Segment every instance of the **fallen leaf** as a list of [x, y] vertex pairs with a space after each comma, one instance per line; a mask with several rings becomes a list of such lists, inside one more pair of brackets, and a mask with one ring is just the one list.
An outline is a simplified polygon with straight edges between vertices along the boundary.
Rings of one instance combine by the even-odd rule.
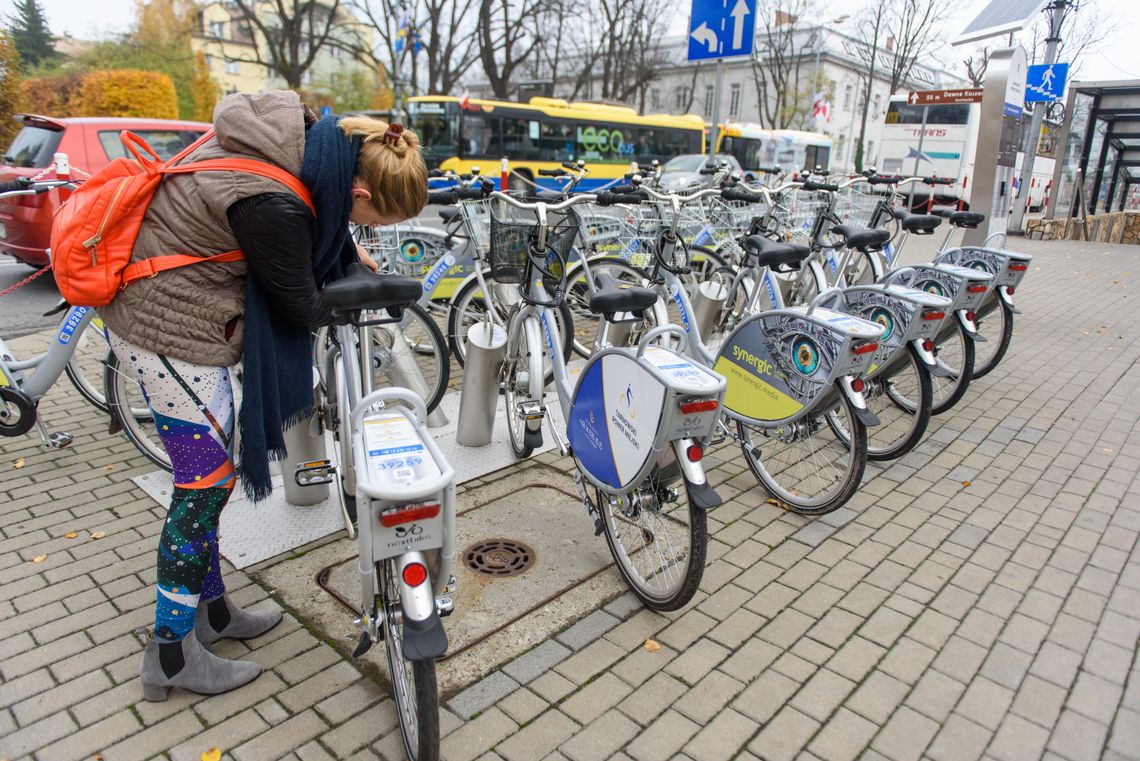
[[1103, 448], [1103, 451], [1106, 453], [1112, 453], [1115, 451], [1111, 448]]
[[107, 471], [111, 471], [115, 468], [113, 463], [105, 465], [105, 470]]
[[101, 531], [96, 531], [91, 533], [91, 539], [100, 539], [106, 536], [105, 532]]
[[34, 563], [42, 563], [49, 556], [45, 555], [39, 555], [33, 558], [32, 561]]
[[644, 647], [646, 651], [653, 653], [657, 652], [661, 650], [661, 645], [657, 642], [652, 639], [647, 639], [645, 642]]
[[25, 467], [25, 458], [21, 457], [14, 462], [13, 467], [15, 469], [19, 469]]
[[972, 485], [972, 482], [967, 480], [963, 480], [961, 483], [963, 487], [968, 487]]
[[201, 761], [219, 761], [221, 757], [221, 751], [217, 748], [211, 748], [210, 750], [206, 751], [201, 754]]
[[93, 758], [93, 761], [104, 761], [104, 758], [102, 754], [101, 754], [96, 753]]
[[64, 538], [73, 539], [74, 539], [78, 537], [78, 533], [74, 532], [70, 532], [64, 536], [66, 537]]

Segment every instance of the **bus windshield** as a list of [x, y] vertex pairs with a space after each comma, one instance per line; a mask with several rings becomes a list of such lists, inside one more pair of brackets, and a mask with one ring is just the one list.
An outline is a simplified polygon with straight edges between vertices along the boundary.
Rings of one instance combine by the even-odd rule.
[[885, 121], [886, 124], [922, 124], [924, 107], [930, 110], [926, 120], [928, 125], [966, 125], [969, 120], [971, 103], [957, 104], [943, 104], [928, 106], [909, 105], [900, 101], [892, 101], [889, 106]]
[[458, 149], [458, 105], [452, 102], [419, 102], [413, 101], [408, 103], [409, 121], [409, 128], [417, 134], [421, 142], [422, 150], [426, 162], [430, 168], [437, 168], [442, 161], [457, 155]]

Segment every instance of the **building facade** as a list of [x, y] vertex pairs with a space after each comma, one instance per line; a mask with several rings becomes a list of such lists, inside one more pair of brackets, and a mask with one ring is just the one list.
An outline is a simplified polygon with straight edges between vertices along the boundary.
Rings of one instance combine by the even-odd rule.
[[[212, 76], [220, 85], [223, 93], [248, 92], [287, 87], [286, 81], [268, 66], [258, 62], [270, 60], [267, 43], [264, 35], [243, 13], [236, 3], [219, 1], [200, 4], [195, 13], [192, 37], [192, 47], [195, 53], [202, 51]], [[353, 82], [366, 82], [378, 88], [376, 69], [354, 57], [345, 48], [371, 49], [372, 29], [356, 18], [344, 5], [339, 5], [330, 40], [339, 40], [342, 45], [326, 42], [319, 50], [312, 64], [302, 77], [301, 85], [307, 92], [318, 93], [334, 100]], [[252, 7], [267, 28], [280, 25], [277, 4], [268, 0], [253, 0]]]

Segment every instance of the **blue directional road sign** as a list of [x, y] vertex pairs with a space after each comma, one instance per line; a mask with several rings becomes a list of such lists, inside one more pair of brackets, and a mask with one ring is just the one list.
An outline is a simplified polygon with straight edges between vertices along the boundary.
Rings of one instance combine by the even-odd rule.
[[754, 36], [756, 0], [693, 0], [689, 32], [688, 61], [704, 60], [751, 54]]
[[1069, 67], [1069, 63], [1055, 63], [1051, 64], [1032, 65], [1028, 67], [1025, 94], [1025, 103], [1055, 101], [1062, 98], [1067, 78]]

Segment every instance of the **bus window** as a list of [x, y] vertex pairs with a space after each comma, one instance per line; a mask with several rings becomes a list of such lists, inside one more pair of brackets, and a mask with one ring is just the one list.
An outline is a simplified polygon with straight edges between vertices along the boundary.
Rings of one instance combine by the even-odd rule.
[[499, 119], [483, 114], [462, 113], [460, 136], [460, 155], [464, 158], [501, 157], [503, 153], [501, 136], [499, 132]]
[[970, 104], [944, 104], [929, 106], [913, 106], [901, 101], [893, 101], [889, 105], [885, 120], [885, 124], [921, 124], [923, 120], [923, 109], [928, 107], [927, 124], [952, 125], [964, 125], [968, 123], [970, 112]]
[[539, 148], [540, 138], [540, 123], [536, 120], [531, 120], [526, 118], [506, 117], [502, 121], [502, 127], [503, 149], [504, 155], [517, 160], [542, 160]]
[[540, 156], [543, 161], [569, 161], [575, 159], [575, 129], [571, 123], [563, 121], [548, 121], [541, 124]]
[[830, 148], [825, 146], [816, 146], [810, 145], [806, 147], [805, 168], [814, 169], [818, 167], [825, 171], [829, 169], [829, 158]]
[[408, 105], [410, 119], [409, 128], [416, 132], [420, 139], [425, 159], [432, 168], [438, 167], [442, 161], [457, 155], [458, 147], [458, 130], [459, 116], [456, 104], [452, 103], [413, 102]]
[[607, 163], [622, 163], [630, 161], [633, 157], [636, 145], [635, 139], [636, 129], [627, 125], [590, 125], [580, 124], [577, 129], [578, 156], [588, 162]]

